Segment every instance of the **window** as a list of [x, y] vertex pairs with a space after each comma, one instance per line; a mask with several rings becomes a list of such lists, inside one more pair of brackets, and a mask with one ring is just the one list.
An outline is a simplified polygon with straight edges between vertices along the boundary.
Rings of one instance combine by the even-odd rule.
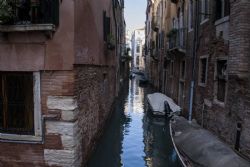
[[13, 22], [15, 24], [53, 24], [57, 26], [59, 25], [59, 8], [60, 4], [59, 0], [48, 1], [40, 0], [14, 0], [9, 2], [12, 8], [12, 16], [14, 17]]
[[180, 65], [180, 77], [181, 79], [185, 79], [185, 61], [182, 61]]
[[139, 66], [140, 64], [140, 60], [138, 55], [136, 58], [136, 65]]
[[215, 84], [216, 82], [215, 88], [216, 86], [216, 100], [217, 100], [224, 103], [225, 101], [226, 94], [227, 78], [227, 60], [217, 60], [216, 69], [216, 80]]
[[217, 0], [216, 3], [216, 20], [218, 20], [224, 17], [229, 15], [230, 13], [230, 4], [229, 0]]
[[136, 49], [136, 53], [140, 53], [140, 44], [137, 44]]
[[1, 73], [0, 76], [1, 80], [0, 87], [1, 85], [0, 96], [0, 132], [4, 133], [25, 134], [33, 135], [34, 131], [34, 118], [33, 120], [34, 115], [33, 92], [33, 76], [29, 73], [17, 74], [19, 73]]
[[[25, 72], [0, 72], [0, 138], [9, 139], [9, 135], [12, 140], [25, 140], [21, 138], [23, 137], [27, 139], [28, 141], [27, 135], [41, 137], [41, 118], [40, 95], [40, 77], [39, 73]], [[40, 140], [40, 139], [32, 137], [32, 140]]]
[[189, 3], [189, 29], [191, 30], [193, 27], [193, 21], [194, 9], [194, 5], [193, 7], [194, 3], [193, 5], [193, 0], [190, 0]]
[[200, 1], [201, 9], [200, 7], [201, 11], [201, 22], [207, 19], [208, 19], [209, 13], [209, 0], [202, 0]]
[[205, 86], [207, 79], [207, 71], [208, 65], [207, 67], [208, 62], [208, 58], [206, 57], [202, 57], [200, 58], [199, 67], [199, 85], [201, 86]]
[[106, 15], [106, 11], [104, 11], [103, 14], [103, 40], [106, 42], [108, 42], [109, 39], [107, 38], [111, 38], [109, 36], [111, 32], [110, 23], [110, 17], [107, 17]]
[[173, 76], [174, 74], [174, 61], [171, 61], [170, 66], [170, 75]]

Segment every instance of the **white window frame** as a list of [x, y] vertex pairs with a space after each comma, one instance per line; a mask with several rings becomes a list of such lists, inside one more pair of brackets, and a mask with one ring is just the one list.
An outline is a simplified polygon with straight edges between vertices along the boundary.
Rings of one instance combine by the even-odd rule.
[[33, 96], [34, 104], [34, 135], [20, 135], [16, 134], [0, 133], [0, 139], [1, 141], [22, 142], [41, 142], [42, 140], [42, 123], [41, 106], [40, 81], [40, 72], [33, 72], [33, 92], [34, 98]]
[[[198, 84], [200, 86], [205, 87], [207, 83], [208, 73], [208, 57], [210, 56], [207, 55], [203, 55], [205, 56], [200, 56], [199, 61], [199, 69]], [[202, 69], [202, 65], [201, 61], [202, 59], [206, 59], [206, 64], [205, 79], [205, 83], [202, 83], [201, 80]]]

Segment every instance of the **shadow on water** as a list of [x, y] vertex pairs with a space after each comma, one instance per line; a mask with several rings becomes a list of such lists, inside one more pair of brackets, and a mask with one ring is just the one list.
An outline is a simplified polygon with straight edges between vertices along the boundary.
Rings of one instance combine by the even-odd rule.
[[124, 91], [116, 103], [114, 112], [108, 124], [104, 134], [95, 152], [88, 163], [88, 167], [160, 167], [181, 167], [175, 151], [173, 147], [169, 133], [169, 126], [168, 121], [164, 118], [156, 118], [151, 116], [148, 112], [147, 114], [145, 104], [146, 104], [145, 95], [154, 91], [149, 87], [140, 87], [137, 80], [134, 79], [129, 82], [129, 88], [122, 91]]

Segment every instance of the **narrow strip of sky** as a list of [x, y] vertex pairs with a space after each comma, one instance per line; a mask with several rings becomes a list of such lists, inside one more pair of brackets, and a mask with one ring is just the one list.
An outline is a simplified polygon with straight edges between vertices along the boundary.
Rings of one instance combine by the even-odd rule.
[[145, 13], [146, 9], [147, 0], [125, 0], [125, 11], [126, 27], [127, 30], [132, 30], [145, 27], [145, 23], [146, 17]]

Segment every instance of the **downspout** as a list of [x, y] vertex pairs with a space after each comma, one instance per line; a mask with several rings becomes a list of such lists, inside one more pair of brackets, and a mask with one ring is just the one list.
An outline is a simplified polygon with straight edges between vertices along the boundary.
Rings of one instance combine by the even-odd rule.
[[198, 46], [199, 40], [198, 42], [199, 26], [199, 0], [195, 0], [195, 19], [194, 34], [193, 51], [192, 68], [192, 76], [190, 89], [190, 93], [189, 110], [189, 115], [188, 119], [190, 123], [192, 120], [193, 106], [194, 90], [195, 83], [196, 67], [196, 62]]

